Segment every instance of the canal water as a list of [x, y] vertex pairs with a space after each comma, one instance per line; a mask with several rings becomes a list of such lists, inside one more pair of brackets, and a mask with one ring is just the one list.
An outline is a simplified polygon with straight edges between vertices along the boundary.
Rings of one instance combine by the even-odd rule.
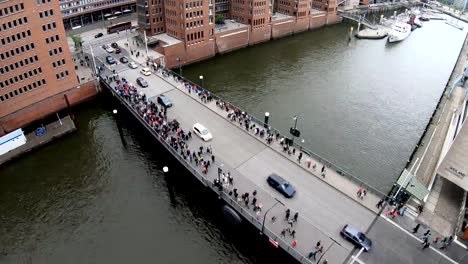
[[357, 177], [383, 192], [387, 192], [401, 172], [423, 132], [445, 87], [465, 38], [467, 25], [463, 31], [447, 25], [444, 21], [429, 21], [423, 27], [414, 31], [407, 39], [399, 43], [387, 43], [386, 39], [380, 40], [353, 40], [348, 43], [348, 33], [351, 25], [345, 23], [277, 40], [238, 51], [183, 68], [183, 75], [194, 81], [198, 81], [200, 75], [204, 75], [204, 83], [208, 89], [263, 120], [264, 112], [269, 112], [271, 125], [286, 133], [294, 125], [293, 116], [299, 114], [298, 126], [305, 146], [326, 159], [339, 165]]
[[[116, 121], [110, 113], [115, 106], [107, 96], [74, 108], [79, 131], [0, 168], [0, 263], [279, 263], [292, 263], [286, 255], [270, 246], [251, 227], [237, 229], [224, 223], [217, 199], [203, 190], [190, 174], [180, 168], [156, 142], [139, 127], [132, 125], [131, 119], [120, 109], [124, 143], [119, 135]], [[465, 35], [441, 22], [429, 22], [400, 44], [390, 45], [382, 41], [353, 41], [348, 44], [346, 38], [348, 25], [339, 25], [306, 33], [245, 49], [186, 68], [183, 72], [194, 78], [203, 73], [208, 88], [260, 117], [265, 110], [271, 112], [271, 123], [285, 132], [292, 123], [291, 116], [299, 114], [299, 125], [306, 145], [321, 155], [337, 162], [369, 182], [384, 189], [395, 179], [420, 136], [442, 91]], [[169, 166], [170, 172], [166, 177], [161, 171], [163, 165]]]

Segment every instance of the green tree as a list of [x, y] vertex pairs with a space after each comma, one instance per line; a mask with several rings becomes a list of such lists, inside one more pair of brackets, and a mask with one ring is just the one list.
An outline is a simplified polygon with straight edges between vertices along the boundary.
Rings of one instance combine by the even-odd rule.
[[75, 49], [77, 50], [81, 47], [83, 43], [82, 39], [80, 35], [72, 35], [71, 37], [74, 43]]
[[223, 16], [219, 14], [218, 13], [215, 17], [215, 23], [218, 24], [224, 24], [224, 20], [225, 20], [224, 16]]

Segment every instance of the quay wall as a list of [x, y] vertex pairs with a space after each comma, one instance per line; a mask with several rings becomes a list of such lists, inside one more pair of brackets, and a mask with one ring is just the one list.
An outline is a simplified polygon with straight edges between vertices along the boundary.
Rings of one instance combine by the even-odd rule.
[[172, 45], [155, 47], [155, 51], [165, 55], [165, 67], [169, 68], [173, 68], [189, 64], [213, 57], [217, 54], [224, 54], [242, 48], [271, 40], [317, 28], [342, 22], [342, 18], [336, 13], [328, 13], [323, 12], [321, 13], [312, 15], [309, 17], [298, 19], [293, 17], [272, 21], [271, 24], [261, 28], [253, 28], [248, 25], [234, 29], [220, 32], [215, 32], [214, 38], [205, 43], [201, 43], [187, 46], [182, 42]]
[[0, 117], [0, 137], [18, 128], [24, 127], [36, 121], [47, 117], [67, 108], [69, 103], [72, 106], [95, 97], [98, 93], [98, 89], [94, 81], [90, 81], [50, 97], [21, 109], [5, 116]]

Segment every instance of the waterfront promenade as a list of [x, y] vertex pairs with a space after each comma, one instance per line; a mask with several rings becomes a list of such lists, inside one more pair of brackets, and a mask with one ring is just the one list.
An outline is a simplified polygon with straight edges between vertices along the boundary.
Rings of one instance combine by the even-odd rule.
[[[421, 252], [419, 240], [383, 218], [375, 214], [375, 204], [378, 198], [370, 193], [363, 201], [356, 199], [356, 191], [360, 187], [327, 167], [325, 180], [320, 175], [320, 163], [315, 171], [304, 164], [308, 157], [304, 156], [300, 165], [295, 157], [283, 154], [276, 143], [269, 145], [262, 139], [253, 135], [227, 119], [227, 113], [216, 106], [214, 102], [206, 104], [201, 102], [197, 96], [187, 90], [183, 84], [171, 77], [164, 77], [159, 73], [144, 78], [150, 83], [148, 88], [138, 89], [154, 102], [159, 94], [163, 93], [175, 103], [168, 111], [168, 118], [177, 118], [186, 132], [194, 123], [199, 122], [208, 127], [214, 136], [214, 140], [205, 145], [212, 145], [216, 158], [217, 164], [224, 164], [223, 168], [230, 170], [235, 179], [235, 188], [239, 187], [239, 193], [252, 192], [255, 188], [259, 193], [260, 201], [263, 205], [264, 210], [275, 204], [275, 198], [283, 202], [286, 206], [276, 205], [267, 216], [266, 227], [273, 232], [267, 236], [278, 239], [280, 246], [288, 251], [291, 246], [292, 238], [281, 239], [279, 233], [286, 226], [286, 222], [278, 221], [272, 224], [268, 219], [275, 214], [280, 220], [287, 206], [292, 212], [299, 211], [300, 220], [296, 228], [297, 250], [303, 257], [311, 251], [318, 239], [327, 245], [332, 245], [324, 257], [337, 256], [336, 263], [344, 263], [355, 251], [354, 247], [340, 237], [339, 231], [344, 224], [352, 224], [364, 231], [374, 242], [374, 250], [360, 256], [368, 263], [438, 263], [456, 263], [449, 260], [436, 250]], [[285, 199], [267, 185], [266, 178], [273, 171], [289, 180], [298, 190], [298, 196], [292, 199]], [[128, 69], [126, 65], [119, 65], [108, 67], [116, 70], [117, 75], [134, 83], [136, 78], [141, 76], [137, 70]], [[102, 62], [106, 52], [99, 50], [98, 60]], [[196, 149], [202, 142], [193, 141], [189, 145]], [[213, 180], [217, 173], [212, 168], [208, 177]], [[104, 74], [111, 74], [108, 69]]]

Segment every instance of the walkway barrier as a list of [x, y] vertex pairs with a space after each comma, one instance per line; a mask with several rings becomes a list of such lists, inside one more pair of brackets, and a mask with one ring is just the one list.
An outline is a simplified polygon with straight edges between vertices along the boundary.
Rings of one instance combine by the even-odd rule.
[[[216, 185], [214, 187], [213, 180], [209, 178], [209, 174], [213, 175], [214, 169], [210, 169], [211, 173], [205, 174], [202, 173], [200, 167], [196, 167], [190, 162], [184, 159], [179, 152], [169, 145], [169, 143], [146, 122], [131, 104], [131, 103], [117, 93], [113, 87], [102, 78], [100, 78], [103, 85], [111, 92], [113, 96], [118, 98], [122, 105], [126, 107], [127, 109], [171, 154], [205, 186], [209, 188], [216, 193], [228, 204], [259, 230], [262, 230], [262, 223], [264, 215], [259, 219], [253, 212], [253, 211], [242, 206], [228, 194], [229, 189], [224, 188], [221, 192]], [[265, 225], [264, 229], [264, 233], [267, 237], [277, 241], [279, 246], [300, 262], [309, 264], [313, 262], [306, 257], [307, 252], [302, 253], [290, 245], [290, 243], [282, 238], [272, 230]], [[311, 228], [329, 238], [334, 244], [335, 242], [329, 235], [324, 233], [319, 229], [305, 219], [301, 218], [301, 222], [307, 225]], [[252, 186], [256, 186], [251, 180], [240, 174], [233, 172], [234, 178], [246, 181]], [[268, 199], [275, 200], [269, 193], [261, 194]]]
[[[369, 184], [363, 181], [341, 167], [329, 161], [316, 153], [296, 142], [292, 146], [301, 151], [305, 154], [313, 158], [328, 168], [334, 169], [338, 174], [351, 180], [357, 184], [370, 191], [379, 197], [386, 197], [387, 194], [375, 188]], [[172, 77], [180, 82], [189, 82], [192, 86], [197, 87], [203, 91], [209, 93], [215, 100], [219, 100], [229, 105], [229, 109], [236, 109], [242, 112], [246, 113], [252, 118], [252, 122], [256, 123], [260, 127], [265, 127], [265, 123], [241, 108], [223, 99], [219, 96], [203, 88], [198, 84], [191, 81], [171, 70], [167, 69], [163, 69], [162, 74], [167, 78]], [[291, 137], [285, 135], [279, 130], [268, 125], [266, 126], [270, 128], [270, 132], [274, 134], [278, 134], [288, 140]]]

